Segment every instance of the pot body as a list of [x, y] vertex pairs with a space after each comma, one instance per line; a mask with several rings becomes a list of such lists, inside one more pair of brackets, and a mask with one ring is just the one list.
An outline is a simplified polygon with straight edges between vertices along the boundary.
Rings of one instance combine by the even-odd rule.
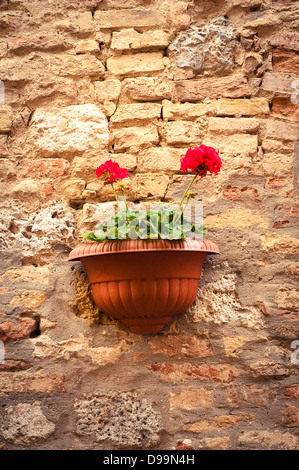
[[110, 241], [110, 246], [99, 244], [95, 248], [92, 243], [82, 245], [70, 254], [70, 260], [80, 259], [87, 273], [92, 290], [94, 301], [101, 310], [109, 316], [119, 320], [135, 333], [140, 334], [154, 334], [162, 330], [165, 325], [171, 321], [173, 317], [182, 313], [192, 305], [196, 297], [203, 264], [208, 253], [219, 253], [217, 246], [210, 242], [203, 245], [196, 241], [189, 240], [187, 244], [180, 240], [168, 244], [161, 240], [150, 241], [144, 240], [125, 240], [121, 242]]

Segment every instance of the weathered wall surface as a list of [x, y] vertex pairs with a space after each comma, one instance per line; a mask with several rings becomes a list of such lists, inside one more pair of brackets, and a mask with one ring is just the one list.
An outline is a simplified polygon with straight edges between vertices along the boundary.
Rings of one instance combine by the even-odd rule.
[[[0, 179], [1, 190], [0, 339], [5, 346], [5, 360], [0, 366], [0, 449], [187, 449], [298, 449], [299, 399], [298, 372], [298, 266], [298, 194], [299, 150], [298, 133], [299, 27], [298, 2], [289, 0], [224, 0], [220, 2], [193, 0], [48, 0], [4, 0], [0, 1], [0, 99]], [[196, 303], [157, 336], [139, 337], [98, 311], [92, 300], [86, 276], [80, 263], [67, 263], [68, 253], [107, 209], [114, 195], [95, 178], [95, 168], [109, 157], [130, 169], [130, 200], [177, 202], [190, 178], [179, 173], [180, 159], [188, 148], [202, 143], [218, 148], [224, 165], [219, 175], [197, 182], [197, 201], [203, 202], [208, 237], [219, 245], [221, 255], [207, 258]]]

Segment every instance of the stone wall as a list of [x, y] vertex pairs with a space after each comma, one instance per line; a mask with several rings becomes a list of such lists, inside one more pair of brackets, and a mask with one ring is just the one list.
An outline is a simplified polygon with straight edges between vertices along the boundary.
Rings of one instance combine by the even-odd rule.
[[[295, 261], [299, 250], [298, 234], [299, 110], [299, 32], [298, 2], [290, 0], [179, 0], [1, 0], [0, 5], [0, 182], [1, 188], [0, 339], [6, 350], [0, 365], [0, 449], [298, 449], [299, 399], [298, 376], [298, 268]], [[130, 169], [130, 201], [176, 203], [190, 179], [179, 172], [180, 160], [188, 148], [204, 143], [218, 148], [224, 165], [219, 175], [197, 181], [197, 201], [203, 204], [208, 237], [220, 247], [221, 255], [207, 257], [195, 305], [154, 336], [138, 336], [99, 311], [92, 300], [85, 272], [80, 263], [67, 263], [68, 253], [109, 209], [114, 194], [95, 177], [95, 168], [110, 157]]]

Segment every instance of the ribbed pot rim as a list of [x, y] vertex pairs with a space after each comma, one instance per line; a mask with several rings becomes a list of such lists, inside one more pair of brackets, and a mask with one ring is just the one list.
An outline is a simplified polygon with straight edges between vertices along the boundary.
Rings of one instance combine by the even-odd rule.
[[98, 255], [121, 253], [140, 252], [179, 252], [188, 252], [192, 251], [219, 254], [219, 250], [216, 244], [206, 238], [201, 240], [195, 239], [171, 240], [166, 240], [160, 239], [156, 240], [148, 239], [130, 239], [128, 240], [106, 240], [102, 242], [97, 242], [87, 241], [82, 243], [73, 249], [70, 253], [68, 259], [70, 261], [80, 260], [82, 258]]

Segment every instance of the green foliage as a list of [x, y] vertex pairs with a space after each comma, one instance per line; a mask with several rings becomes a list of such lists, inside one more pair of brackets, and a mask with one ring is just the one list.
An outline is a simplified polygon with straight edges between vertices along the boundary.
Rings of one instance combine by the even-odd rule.
[[202, 225], [197, 227], [185, 218], [183, 213], [177, 213], [174, 209], [167, 206], [161, 206], [156, 209], [152, 209], [147, 211], [138, 211], [130, 209], [124, 209], [120, 211], [106, 223], [98, 223], [95, 228], [95, 232], [90, 232], [83, 238], [99, 242], [106, 240], [117, 239], [134, 239], [138, 238], [143, 239], [182, 239], [190, 237], [194, 234], [207, 234], [207, 229]]

